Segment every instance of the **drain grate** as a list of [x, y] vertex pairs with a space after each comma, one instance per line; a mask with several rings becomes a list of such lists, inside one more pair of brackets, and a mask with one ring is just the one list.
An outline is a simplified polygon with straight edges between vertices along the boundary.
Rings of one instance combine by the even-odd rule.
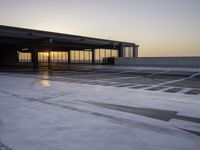
[[178, 92], [182, 90], [182, 88], [171, 88], [163, 92], [174, 93]]
[[196, 95], [200, 94], [200, 90], [194, 89], [193, 89], [189, 91], [184, 93], [185, 94], [192, 95]]
[[161, 90], [166, 88], [168, 87], [164, 87], [158, 86], [159, 87], [155, 87], [147, 89], [148, 90], [152, 91], [156, 91]]

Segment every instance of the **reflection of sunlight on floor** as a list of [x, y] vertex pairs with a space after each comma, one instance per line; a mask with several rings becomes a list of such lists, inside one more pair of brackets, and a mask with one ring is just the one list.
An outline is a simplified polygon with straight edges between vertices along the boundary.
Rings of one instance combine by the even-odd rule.
[[49, 72], [47, 71], [43, 71], [45, 72], [40, 72], [39, 75], [42, 76], [43, 79], [49, 79]]
[[51, 86], [49, 80], [41, 80], [40, 83], [45, 87], [50, 87]]

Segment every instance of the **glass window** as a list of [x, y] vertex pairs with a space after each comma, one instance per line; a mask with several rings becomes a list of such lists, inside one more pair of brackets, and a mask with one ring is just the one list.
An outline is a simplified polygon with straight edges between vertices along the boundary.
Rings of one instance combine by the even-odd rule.
[[31, 53], [19, 52], [18, 55], [19, 62], [31, 62], [32, 61], [31, 57]]

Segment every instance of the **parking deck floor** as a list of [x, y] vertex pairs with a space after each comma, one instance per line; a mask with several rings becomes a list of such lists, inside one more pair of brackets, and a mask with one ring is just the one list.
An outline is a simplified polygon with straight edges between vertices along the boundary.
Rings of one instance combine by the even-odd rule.
[[153, 149], [176, 150], [199, 149], [200, 141], [200, 69], [190, 68], [183, 69], [177, 68], [150, 68], [138, 67], [132, 68], [128, 67], [124, 68], [120, 67], [100, 66], [95, 67], [87, 66], [85, 67], [73, 67], [65, 69], [55, 69], [50, 71], [40, 70], [42, 71], [12, 70], [0, 71], [0, 150], [36, 150], [41, 149], [45, 150], [49, 149], [70, 150], [107, 149], [112, 150]]

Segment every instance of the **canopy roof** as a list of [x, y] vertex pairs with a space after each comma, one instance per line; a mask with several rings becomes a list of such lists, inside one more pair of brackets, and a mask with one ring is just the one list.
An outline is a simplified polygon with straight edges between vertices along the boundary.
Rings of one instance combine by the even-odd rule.
[[0, 45], [8, 46], [9, 45], [15, 46], [20, 48], [36, 46], [43, 48], [49, 47], [57, 49], [84, 49], [101, 48], [118, 49], [120, 45], [126, 46], [129, 47], [135, 47], [139, 46], [134, 43], [125, 42], [121, 41], [117, 41], [104, 39], [95, 38], [82, 36], [73, 35], [60, 33], [51, 32], [38, 30], [29, 29], [14, 27], [0, 25]]

